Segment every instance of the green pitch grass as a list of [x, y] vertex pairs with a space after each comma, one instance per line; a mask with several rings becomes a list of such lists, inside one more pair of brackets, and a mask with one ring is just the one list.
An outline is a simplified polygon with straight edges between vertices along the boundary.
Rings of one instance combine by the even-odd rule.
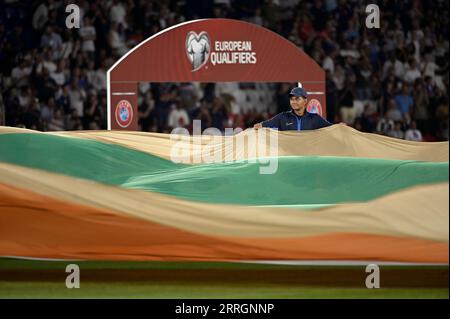
[[[448, 283], [448, 266], [380, 266], [381, 289], [367, 289], [365, 285], [365, 266], [289, 266], [233, 263], [177, 262], [158, 262], [36, 261], [0, 258], [0, 298], [209, 298], [213, 299], [240, 298], [420, 298], [449, 298]], [[71, 263], [78, 264], [80, 268], [80, 289], [68, 289], [65, 285], [65, 266]]]

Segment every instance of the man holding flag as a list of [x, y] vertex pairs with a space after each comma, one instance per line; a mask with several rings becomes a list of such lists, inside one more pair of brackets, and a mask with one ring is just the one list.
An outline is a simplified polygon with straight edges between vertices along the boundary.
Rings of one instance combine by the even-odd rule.
[[303, 130], [312, 130], [332, 125], [332, 124], [317, 114], [307, 112], [306, 107], [308, 94], [304, 88], [300, 86], [292, 89], [289, 95], [290, 99], [291, 111], [283, 112], [276, 115], [270, 119], [254, 125], [254, 129], [258, 129], [264, 127], [271, 128], [275, 128], [281, 131], [290, 130], [302, 131]]

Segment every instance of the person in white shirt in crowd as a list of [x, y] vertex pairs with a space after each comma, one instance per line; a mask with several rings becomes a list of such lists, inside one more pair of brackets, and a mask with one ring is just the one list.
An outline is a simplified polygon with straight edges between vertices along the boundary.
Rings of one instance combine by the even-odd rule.
[[173, 20], [173, 15], [170, 11], [170, 10], [166, 4], [162, 4], [160, 9], [159, 20], [159, 25], [160, 25], [162, 29], [164, 29], [170, 26], [169, 23], [170, 20]]
[[113, 0], [112, 5], [110, 9], [109, 16], [111, 24], [112, 23], [116, 23], [120, 25], [122, 25], [122, 27], [126, 28], [127, 26], [125, 18], [127, 13], [125, 5], [121, 3], [121, 2], [117, 0]]
[[420, 28], [420, 24], [417, 20], [413, 19], [412, 22], [412, 30], [407, 32], [407, 42], [410, 43], [414, 46], [414, 58], [415, 58], [417, 62], [421, 63], [421, 46], [424, 42], [424, 33]]
[[68, 78], [69, 74], [69, 72], [67, 68], [66, 67], [66, 61], [65, 59], [61, 59], [58, 63], [57, 65], [57, 69], [53, 72], [50, 73], [50, 76], [55, 82], [58, 86], [63, 86], [66, 82]]
[[30, 75], [32, 71], [32, 69], [28, 62], [24, 59], [21, 59], [19, 65], [13, 68], [11, 73], [11, 77], [15, 84], [15, 85], [19, 87], [27, 84], [28, 82], [28, 78]]
[[33, 97], [31, 88], [28, 86], [23, 86], [18, 96], [18, 102], [21, 108], [22, 107], [23, 109], [27, 109], [31, 102], [34, 97]]
[[56, 109], [54, 113], [54, 115], [50, 121], [47, 126], [47, 130], [50, 131], [62, 131], [65, 129], [64, 124], [64, 118], [61, 109]]
[[169, 113], [168, 120], [168, 125], [171, 129], [179, 127], [186, 127], [191, 124], [190, 123], [190, 119], [185, 109], [181, 107], [181, 103], [178, 99], [173, 106], [171, 112]]
[[79, 117], [83, 116], [84, 112], [84, 103], [85, 101], [87, 96], [85, 91], [81, 88], [80, 89], [78, 82], [79, 80], [76, 76], [72, 81], [69, 93], [70, 104], [73, 109], [75, 109], [75, 115]]
[[417, 63], [414, 58], [411, 58], [406, 69], [404, 79], [406, 82], [411, 84], [412, 83], [417, 79], [422, 77], [421, 71], [420, 71], [418, 66]]
[[391, 121], [393, 120], [387, 118], [385, 114], [384, 116], [380, 118], [377, 124], [376, 131], [378, 134], [385, 135], [394, 128], [394, 121]]
[[82, 27], [79, 30], [79, 34], [82, 40], [81, 45], [81, 49], [83, 52], [87, 52], [89, 54], [93, 55], [95, 51], [95, 46], [96, 34], [96, 30], [93, 25], [92, 27], [92, 22], [90, 17], [86, 15], [84, 18], [84, 22]]
[[421, 132], [417, 129], [416, 122], [414, 121], [412, 121], [410, 125], [410, 128], [406, 131], [405, 135], [405, 139], [411, 141], [421, 141], [423, 140]]
[[335, 84], [338, 91], [339, 91], [343, 90], [346, 76], [344, 68], [340, 65], [337, 65], [336, 70], [337, 71], [333, 74], [332, 79]]
[[110, 30], [108, 36], [108, 43], [113, 52], [113, 53], [116, 57], [120, 57], [124, 55], [128, 50], [128, 48], [120, 33], [119, 32], [119, 25], [116, 21], [111, 24]]
[[43, 68], [47, 69], [48, 73], [50, 74], [56, 71], [57, 70], [57, 66], [52, 60], [52, 51], [48, 48], [46, 49], [45, 49], [43, 53], [37, 57], [36, 73], [38, 74], [42, 74], [43, 72]]
[[389, 69], [392, 67], [394, 67], [395, 76], [398, 78], [403, 79], [405, 71], [404, 64], [396, 58], [395, 54], [391, 53], [389, 60], [386, 61], [383, 66], [382, 77], [383, 81], [387, 77]]
[[36, 9], [33, 14], [32, 21], [33, 28], [36, 30], [42, 30], [48, 20], [48, 16], [49, 10], [54, 8], [54, 1], [52, 0], [46, 0], [48, 1], [43, 1]]
[[436, 75], [436, 71], [440, 70], [439, 69], [439, 67], [433, 60], [433, 55], [432, 57], [431, 53], [428, 53], [426, 54], [425, 55], [424, 60], [422, 63], [421, 67], [424, 77], [428, 76], [432, 78], [434, 82]]
[[335, 66], [334, 62], [336, 58], [336, 54], [337, 54], [336, 50], [333, 48], [325, 57], [322, 64], [322, 68], [325, 70], [329, 70], [331, 75], [333, 75], [335, 71]]
[[77, 53], [80, 48], [80, 41], [78, 40], [75, 41], [72, 36], [70, 29], [65, 29], [63, 32], [62, 36], [63, 42], [60, 49], [56, 51], [57, 55], [56, 59], [68, 59], [72, 56], [76, 56]]
[[89, 81], [92, 85], [97, 91], [106, 90], [107, 86], [106, 71], [106, 61], [101, 61], [101, 66], [97, 69], [96, 69], [94, 74]]

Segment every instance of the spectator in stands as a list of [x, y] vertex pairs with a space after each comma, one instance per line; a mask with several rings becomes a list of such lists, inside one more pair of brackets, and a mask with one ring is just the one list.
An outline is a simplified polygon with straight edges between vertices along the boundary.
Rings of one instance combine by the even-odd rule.
[[429, 121], [430, 115], [429, 104], [430, 104], [428, 95], [423, 81], [419, 79], [416, 82], [414, 86], [413, 101], [414, 99], [414, 110], [413, 117], [417, 123], [417, 125], [420, 130], [428, 132], [429, 130]]
[[413, 106], [414, 102], [412, 96], [409, 91], [409, 87], [407, 83], [403, 83], [402, 88], [400, 93], [395, 96], [395, 100], [398, 108], [404, 117], [407, 114], [409, 114], [410, 110]]
[[33, 98], [30, 103], [30, 104], [27, 109], [23, 115], [21, 123], [23, 123], [24, 124], [26, 128], [31, 129], [37, 130], [42, 128], [40, 124], [41, 122], [40, 120], [41, 116], [39, 100], [37, 98]]
[[122, 56], [128, 51], [128, 47], [123, 39], [121, 34], [119, 30], [119, 26], [120, 26], [117, 22], [113, 22], [111, 25], [110, 30], [108, 36], [108, 42], [109, 46], [112, 50], [115, 57], [118, 58]]
[[201, 102], [200, 107], [198, 111], [193, 118], [196, 120], [200, 120], [201, 127], [201, 131], [212, 126], [212, 120], [210, 112], [210, 104], [206, 99], [202, 99]]
[[83, 22], [84, 20], [83, 26], [79, 29], [79, 33], [81, 40], [81, 50], [89, 55], [90, 59], [94, 57], [95, 50], [96, 30], [92, 25], [91, 19], [89, 16], [85, 16]]
[[377, 124], [376, 131], [376, 133], [383, 135], [387, 135], [388, 132], [394, 129], [394, 121], [388, 118], [386, 117], [388, 116], [384, 116], [380, 118]]
[[53, 97], [50, 97], [47, 102], [41, 106], [41, 117], [43, 124], [44, 128], [47, 128], [49, 122], [53, 119], [55, 108], [55, 101]]
[[397, 106], [397, 105], [394, 99], [391, 99], [388, 103], [388, 109], [386, 113], [386, 117], [391, 120], [395, 122], [398, 122], [403, 120], [403, 115]]
[[399, 139], [403, 139], [404, 137], [404, 133], [402, 129], [402, 123], [398, 121], [396, 123], [395, 121], [394, 127], [392, 130], [388, 131], [387, 135], [391, 137], [397, 138]]
[[99, 121], [101, 117], [101, 113], [100, 108], [98, 104], [98, 99], [96, 94], [92, 94], [88, 96], [86, 106], [84, 109], [83, 114], [82, 121], [83, 129], [87, 130], [91, 128], [91, 123], [94, 123]]
[[61, 49], [62, 43], [62, 39], [60, 35], [54, 31], [54, 29], [52, 25], [47, 25], [45, 29], [45, 32], [41, 38], [41, 47], [44, 48], [49, 48], [57, 50]]
[[404, 66], [402, 62], [396, 58], [396, 56], [394, 52], [392, 52], [389, 57], [389, 60], [386, 61], [383, 66], [383, 77], [382, 75], [383, 80], [387, 78], [390, 69], [392, 68], [394, 72], [395, 77], [400, 78], [398, 79], [403, 79], [404, 74], [405, 70]]
[[339, 95], [340, 112], [341, 118], [344, 123], [348, 124], [352, 124], [355, 118], [354, 100], [355, 98], [355, 74], [349, 74], [345, 81], [344, 86], [342, 90]]
[[24, 58], [20, 59], [19, 65], [13, 68], [11, 74], [11, 76], [12, 80], [17, 87], [23, 86], [28, 84], [28, 77], [31, 75], [32, 69], [30, 65]]
[[84, 112], [84, 103], [86, 99], [86, 94], [85, 90], [80, 87], [79, 84], [79, 79], [76, 77], [72, 80], [69, 92], [70, 105], [73, 110], [74, 110], [74, 116], [75, 114], [78, 118], [79, 117], [83, 116]]
[[57, 69], [54, 71], [50, 73], [50, 76], [58, 86], [62, 86], [65, 84], [69, 77], [69, 73], [67, 69], [66, 68], [66, 61], [65, 59], [61, 59], [58, 63], [57, 65]]
[[363, 112], [355, 121], [356, 121], [357, 119], [360, 124], [360, 131], [371, 133], [374, 132], [377, 124], [375, 115], [372, 111], [370, 104], [366, 104], [364, 107], [364, 111]]
[[417, 64], [415, 59], [414, 58], [410, 58], [410, 60], [406, 69], [406, 70], [404, 78], [406, 83], [412, 84], [416, 79], [421, 78], [422, 75]]
[[54, 115], [48, 124], [47, 129], [50, 131], [62, 131], [65, 129], [64, 125], [64, 121], [61, 109], [56, 109], [54, 113]]
[[228, 113], [229, 113], [223, 100], [221, 97], [217, 97], [213, 100], [212, 107], [211, 118], [212, 122], [212, 126], [218, 129], [223, 132], [225, 128], [225, 123], [228, 117]]
[[39, 31], [39, 30], [43, 29], [48, 20], [48, 16], [49, 10], [54, 9], [54, 1], [52, 0], [47, 0], [42, 3], [38, 6], [34, 12], [32, 20], [32, 24], [34, 28], [35, 29]]
[[420, 131], [420, 130], [417, 129], [415, 120], [414, 122], [413, 120], [410, 125], [410, 128], [406, 131], [405, 135], [405, 139], [407, 140], [414, 141], [422, 141], [422, 135]]
[[182, 106], [181, 100], [177, 99], [173, 105], [172, 103], [172, 109], [169, 114], [168, 119], [168, 123], [169, 129], [172, 129], [180, 127], [186, 127], [191, 124], [190, 123], [190, 119], [186, 111]]
[[145, 97], [143, 101], [139, 107], [139, 123], [143, 131], [157, 131], [156, 123], [156, 119], [155, 102], [152, 95], [150, 90], [145, 93]]
[[128, 27], [127, 26], [125, 16], [126, 18], [127, 13], [126, 6], [121, 2], [117, 0], [112, 0], [112, 5], [109, 12], [110, 22], [118, 25], [124, 28]]

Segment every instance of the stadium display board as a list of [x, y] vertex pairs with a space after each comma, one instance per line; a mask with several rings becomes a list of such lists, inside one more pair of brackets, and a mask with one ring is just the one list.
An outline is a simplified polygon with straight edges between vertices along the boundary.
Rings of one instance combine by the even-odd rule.
[[108, 90], [108, 129], [121, 130], [137, 130], [137, 98], [139, 82], [301, 82], [309, 94], [309, 100], [314, 101], [313, 105], [308, 105], [308, 109], [326, 116], [325, 82], [325, 73], [317, 63], [293, 43], [273, 32], [260, 26], [241, 21], [229, 19], [204, 19], [185, 22], [164, 30], [145, 40], [131, 50], [116, 62], [107, 72]]

